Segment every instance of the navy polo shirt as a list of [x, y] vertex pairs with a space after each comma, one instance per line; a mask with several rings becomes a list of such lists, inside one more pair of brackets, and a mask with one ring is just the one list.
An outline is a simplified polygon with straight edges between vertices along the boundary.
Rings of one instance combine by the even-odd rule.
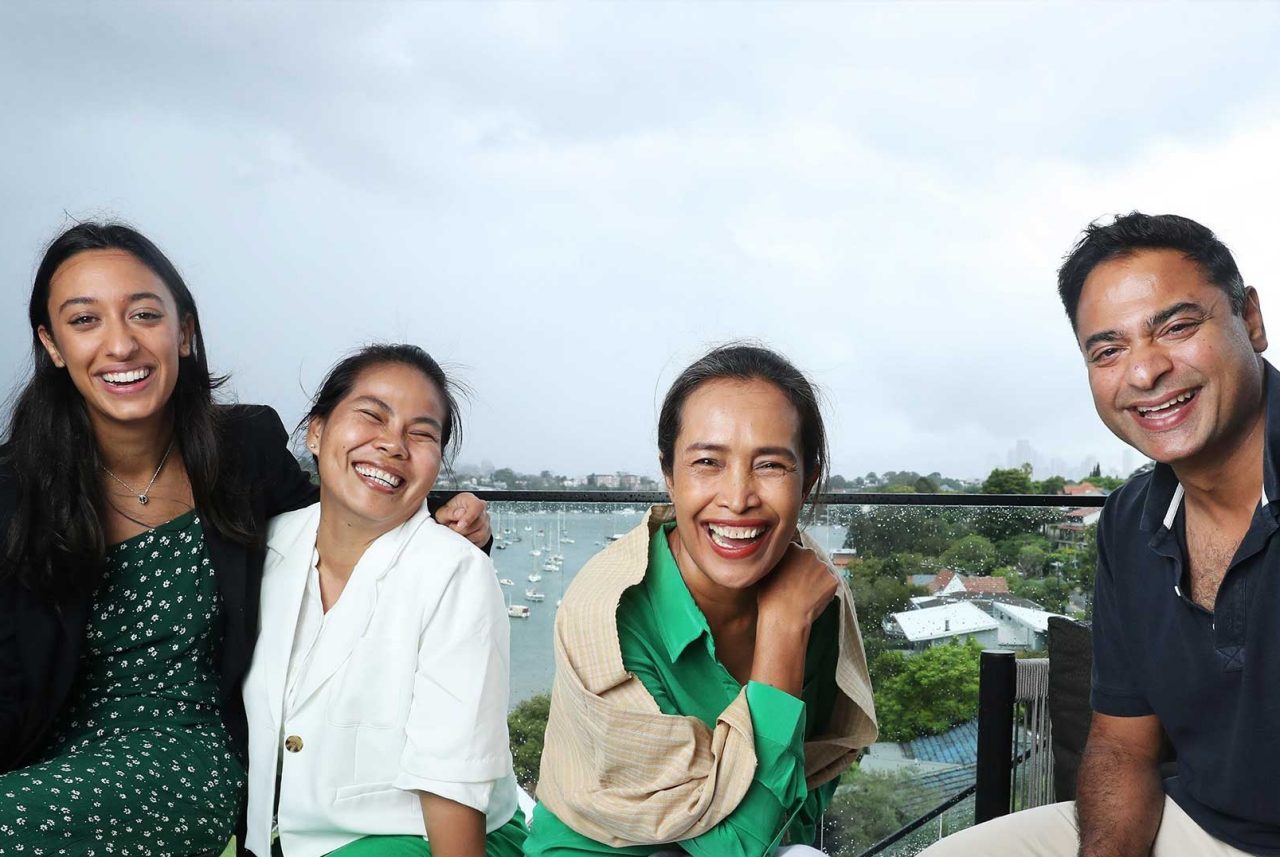
[[1266, 432], [1262, 496], [1248, 530], [1222, 582], [1213, 613], [1189, 599], [1182, 490], [1171, 468], [1163, 465], [1132, 480], [1108, 499], [1099, 524], [1099, 550], [1093, 623], [1092, 709], [1113, 716], [1157, 715], [1177, 753], [1177, 775], [1165, 781], [1165, 792], [1210, 835], [1232, 846], [1255, 854], [1280, 855], [1280, 536], [1280, 476], [1280, 372], [1266, 364]]

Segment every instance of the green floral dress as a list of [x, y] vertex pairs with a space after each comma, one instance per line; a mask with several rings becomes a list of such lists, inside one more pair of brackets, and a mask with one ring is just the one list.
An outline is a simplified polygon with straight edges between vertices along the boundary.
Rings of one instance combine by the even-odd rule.
[[0, 776], [0, 855], [126, 855], [142, 857], [218, 854], [231, 836], [245, 785], [243, 768], [233, 755], [221, 715], [214, 649], [221, 605], [199, 518], [193, 511], [108, 549], [108, 574], [93, 601], [72, 703], [63, 713], [43, 762]]

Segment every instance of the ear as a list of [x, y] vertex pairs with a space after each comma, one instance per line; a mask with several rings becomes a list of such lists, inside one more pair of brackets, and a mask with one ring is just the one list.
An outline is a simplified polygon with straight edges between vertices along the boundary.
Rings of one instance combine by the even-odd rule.
[[306, 442], [307, 448], [313, 455], [318, 455], [321, 440], [324, 426], [324, 420], [319, 417], [313, 417], [309, 422], [306, 434]]
[[194, 338], [194, 329], [195, 321], [193, 316], [187, 315], [184, 319], [180, 327], [179, 351], [180, 357], [188, 357], [192, 354]]
[[37, 329], [37, 334], [42, 344], [55, 366], [59, 368], [66, 368], [66, 364], [60, 353], [52, 336], [44, 326], [40, 325]]
[[1266, 350], [1268, 343], [1257, 290], [1252, 287], [1248, 287], [1245, 292], [1245, 302], [1242, 315], [1245, 326], [1254, 351], [1259, 354]]
[[669, 497], [672, 497], [674, 493], [673, 486], [673, 481], [671, 473], [671, 469], [667, 467], [660, 453], [659, 459], [660, 471], [662, 472], [667, 491]]

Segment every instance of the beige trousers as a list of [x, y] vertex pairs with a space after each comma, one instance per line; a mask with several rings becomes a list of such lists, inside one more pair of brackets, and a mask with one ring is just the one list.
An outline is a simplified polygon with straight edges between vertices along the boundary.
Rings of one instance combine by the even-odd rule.
[[[1076, 857], [1079, 845], [1074, 802], [1063, 802], [1011, 814], [948, 836], [921, 853], [919, 857], [965, 857], [972, 855], [987, 857]], [[1175, 802], [1166, 797], [1161, 824], [1151, 853], [1153, 857], [1248, 857], [1247, 853], [1216, 840], [1199, 827]]]

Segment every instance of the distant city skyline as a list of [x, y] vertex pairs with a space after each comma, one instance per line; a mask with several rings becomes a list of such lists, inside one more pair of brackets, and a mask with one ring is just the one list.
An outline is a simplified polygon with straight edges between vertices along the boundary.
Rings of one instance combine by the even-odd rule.
[[1128, 475], [1125, 448], [1095, 416], [1082, 359], [1055, 292], [1055, 268], [1089, 221], [1134, 209], [1187, 214], [1219, 232], [1268, 313], [1280, 267], [1280, 211], [1262, 189], [1280, 184], [1280, 66], [1272, 59], [1280, 31], [1280, 4], [900, 3], [383, 3], [191, 3], [66, 1], [0, 3], [0, 160], [0, 386], [10, 394], [31, 365], [25, 303], [42, 246], [75, 218], [122, 218], [135, 224], [171, 256], [197, 297], [211, 366], [231, 375], [230, 396], [273, 405], [291, 426], [336, 358], [368, 340], [420, 343], [471, 387], [460, 457], [506, 462], [521, 470], [658, 474], [654, 424], [663, 394], [681, 369], [717, 342], [753, 337], [785, 353], [824, 393], [833, 472], [849, 475], [898, 468], [980, 479], [1022, 439], [1068, 467], [1095, 457], [1106, 472]]

